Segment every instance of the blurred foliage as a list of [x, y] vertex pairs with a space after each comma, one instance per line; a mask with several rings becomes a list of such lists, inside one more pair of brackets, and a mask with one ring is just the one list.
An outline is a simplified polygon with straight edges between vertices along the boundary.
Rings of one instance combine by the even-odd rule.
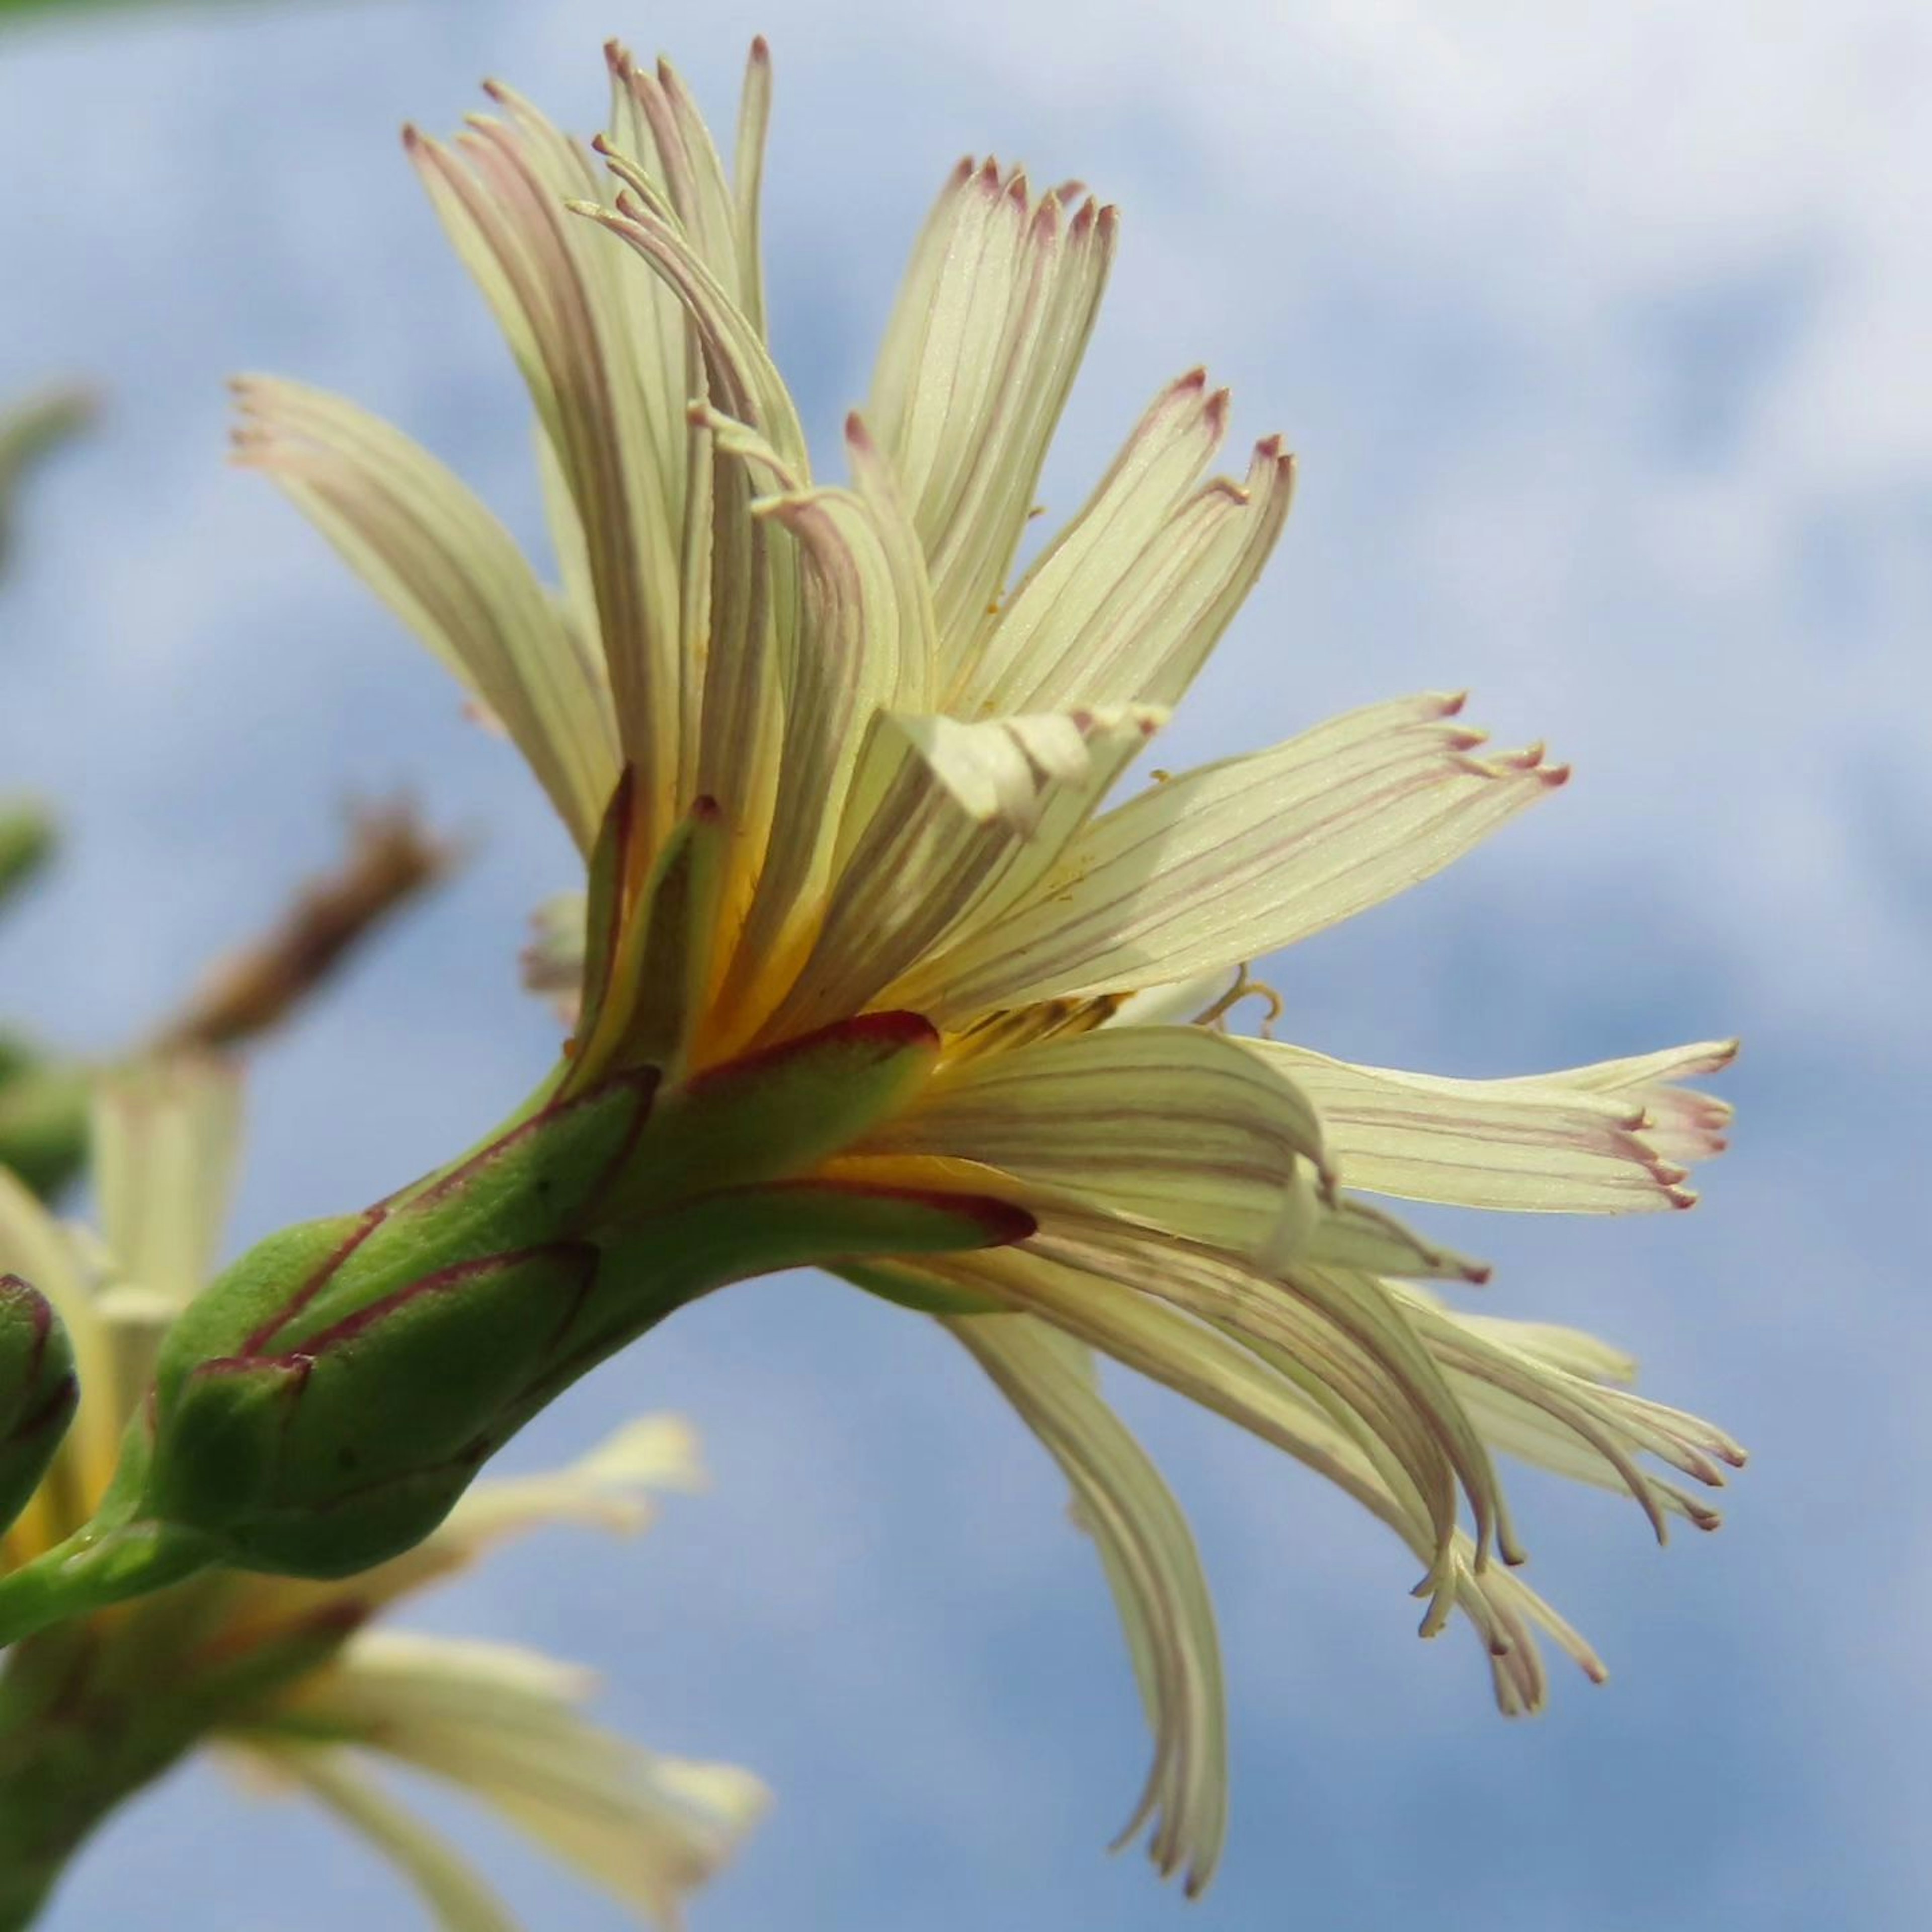
[[[94, 392], [82, 385], [54, 385], [11, 403], [0, 410], [0, 566], [6, 562], [10, 548], [14, 507], [22, 480], [40, 459], [85, 430], [94, 419], [98, 405]], [[0, 0], [0, 18], [14, 5], [14, 0]]]

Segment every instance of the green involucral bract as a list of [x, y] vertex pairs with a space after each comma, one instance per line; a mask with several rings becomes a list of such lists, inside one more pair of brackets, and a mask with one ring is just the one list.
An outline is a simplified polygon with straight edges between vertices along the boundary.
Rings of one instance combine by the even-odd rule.
[[916, 1014], [866, 1015], [668, 1086], [655, 1069], [633, 1067], [572, 1094], [566, 1069], [536, 1102], [482, 1148], [367, 1211], [292, 1227], [266, 1239], [226, 1270], [178, 1319], [161, 1353], [152, 1401], [133, 1423], [114, 1489], [94, 1521], [69, 1543], [0, 1582], [0, 1642], [95, 1604], [137, 1593], [210, 1562], [319, 1577], [352, 1574], [411, 1546], [436, 1527], [490, 1454], [563, 1387], [680, 1306], [727, 1282], [796, 1265], [978, 1248], [1024, 1238], [1034, 1225], [1024, 1211], [986, 1196], [851, 1183], [814, 1172], [923, 1080], [938, 1058], [938, 1036]]
[[0, 1275], [0, 1532], [10, 1526], [28, 1501], [62, 1439], [76, 1405], [77, 1388], [70, 1342], [64, 1328], [46, 1298], [14, 1275]]

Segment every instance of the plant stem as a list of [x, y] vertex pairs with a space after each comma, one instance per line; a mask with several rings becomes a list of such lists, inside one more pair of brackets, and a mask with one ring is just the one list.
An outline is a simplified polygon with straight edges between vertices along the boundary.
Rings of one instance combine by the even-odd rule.
[[245, 1724], [266, 1693], [316, 1666], [339, 1645], [353, 1624], [336, 1612], [300, 1622], [232, 1654], [214, 1642], [230, 1579], [218, 1575], [160, 1592], [134, 1609], [62, 1624], [13, 1646], [0, 1668], [0, 1932], [20, 1932], [33, 1922], [76, 1852], [117, 1806], [162, 1774], [218, 1725]]

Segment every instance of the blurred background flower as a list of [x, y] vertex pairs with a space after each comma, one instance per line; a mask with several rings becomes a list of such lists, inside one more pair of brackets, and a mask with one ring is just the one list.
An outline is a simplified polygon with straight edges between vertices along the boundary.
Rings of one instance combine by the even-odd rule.
[[[1563, 797], [1430, 886], [1303, 947], [1276, 970], [1298, 1040], [1371, 1064], [1525, 1071], [1740, 1030], [1740, 1145], [1692, 1216], [1506, 1232], [1486, 1307], [1552, 1315], [1640, 1342], [1649, 1391], [1696, 1400], [1754, 1446], [1757, 1472], [1720, 1538], [1667, 1563], [1616, 1502], [1558, 1510], [1525, 1473], [1517, 1513], [1613, 1673], [1532, 1726], [1497, 1726], [1465, 1658], [1412, 1642], [1404, 1552], [1258, 1449], [1124, 1380], [1116, 1393], [1190, 1509], [1216, 1581], [1234, 1682], [1235, 1850], [1192, 1924], [1398, 1925], [1468, 1875], [1495, 1929], [1916, 1924], [1925, 1883], [1923, 1624], [1931, 1544], [1906, 1476], [1929, 1447], [1917, 1391], [1918, 1291], [1876, 1210], [1915, 1181], [1932, 1040], [1921, 1010], [1932, 937], [1922, 640], [1932, 609], [1932, 395], [1919, 376], [1932, 270], [1911, 203], [1927, 171], [1932, 26], [1902, 1], [1427, 13], [1388, 0], [1147, 4], [1100, 28], [1070, 3], [912, 14], [870, 0], [604, 7], [368, 4], [118, 12], [0, 41], [0, 394], [81, 368], [112, 388], [116, 417], [22, 505], [1, 628], [6, 782], [71, 800], [70, 863], [0, 933], [4, 1000], [77, 1046], [157, 1024], [217, 934], [261, 923], [289, 875], [326, 860], [328, 802], [405, 780], [485, 849], [368, 976], [352, 966], [262, 1058], [240, 1238], [392, 1186], [529, 1087], [555, 1032], [514, 984], [524, 914], [569, 868], [543, 801], [273, 493], [222, 466], [226, 375], [266, 366], [357, 394], [475, 480], [526, 542], [542, 542], [517, 381], [394, 146], [403, 118], [447, 125], [492, 71], [587, 130], [603, 112], [589, 46], [609, 32], [673, 49], [700, 99], [729, 100], [749, 34], [772, 37], [778, 94], [768, 194], [773, 340], [820, 447], [866, 386], [877, 326], [937, 182], [969, 149], [1088, 179], [1124, 209], [1120, 264], [1043, 493], [1065, 512], [1130, 425], [1120, 411], [1196, 359], [1235, 386], [1237, 434], [1282, 425], [1301, 458], [1301, 491], [1277, 560], [1162, 750], [1178, 768], [1399, 690], [1472, 684], [1502, 741], [1546, 735], [1578, 772]], [[1124, 1672], [1070, 1666], [1110, 1634], [1086, 1554], [1052, 1518], [1060, 1484], [944, 1338], [818, 1281], [742, 1288], [604, 1371], [512, 1452], [535, 1468], [638, 1408], [676, 1403], [703, 1427], [721, 1480], [701, 1519], [647, 1553], [519, 1550], [445, 1593], [436, 1613], [502, 1642], [562, 1644], [613, 1675], [612, 1721], [758, 1763], [786, 1802], [700, 1910], [708, 1932], [778, 1923], [807, 1901], [844, 1926], [1166, 1925], [1178, 1904], [1090, 1850], [1130, 1796], [1142, 1747]], [[68, 1888], [55, 1927], [146, 1913], [218, 1858], [232, 1921], [290, 1931], [394, 1920], [389, 1894], [296, 1807], [265, 1814], [246, 1838], [194, 1774], [120, 1818]], [[539, 1859], [435, 1814], [536, 1923], [614, 1928], [619, 1910], [558, 1901]]]

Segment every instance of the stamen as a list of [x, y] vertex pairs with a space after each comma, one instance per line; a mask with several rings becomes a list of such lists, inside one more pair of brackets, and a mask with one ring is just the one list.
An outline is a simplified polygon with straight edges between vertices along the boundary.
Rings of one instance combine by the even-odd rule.
[[1246, 962], [1237, 968], [1234, 978], [1228, 988], [1190, 1023], [1226, 1032], [1232, 1030], [1224, 1023], [1235, 1007], [1250, 996], [1262, 1000], [1267, 1009], [1256, 1028], [1261, 1039], [1273, 1040], [1273, 1028], [1286, 1010], [1281, 995], [1268, 984], [1252, 976]]

